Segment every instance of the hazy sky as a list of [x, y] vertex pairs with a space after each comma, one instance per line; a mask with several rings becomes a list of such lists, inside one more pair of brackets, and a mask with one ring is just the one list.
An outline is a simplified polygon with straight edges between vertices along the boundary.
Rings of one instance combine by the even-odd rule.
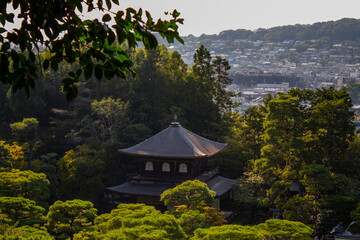
[[149, 10], [153, 16], [158, 18], [164, 16], [163, 12], [177, 9], [185, 20], [184, 25], [180, 27], [180, 34], [185, 35], [192, 34], [196, 36], [203, 34], [217, 34], [223, 30], [236, 29], [240, 28], [253, 30], [261, 27], [266, 28], [275, 26], [297, 24], [297, 23], [304, 24], [333, 20], [338, 20], [345, 17], [356, 18], [360, 18], [360, 0], [120, 0], [121, 9], [130, 6], [137, 8], [141, 7], [144, 10]]

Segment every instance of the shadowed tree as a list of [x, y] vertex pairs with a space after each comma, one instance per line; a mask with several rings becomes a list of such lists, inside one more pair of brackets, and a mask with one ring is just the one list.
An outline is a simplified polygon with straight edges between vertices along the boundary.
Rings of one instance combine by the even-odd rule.
[[38, 139], [37, 132], [39, 124], [39, 123], [36, 118], [24, 118], [22, 122], [16, 122], [12, 124], [10, 124], [12, 131], [15, 136], [20, 142], [24, 142], [28, 145], [29, 149], [28, 158], [28, 168], [30, 171], [33, 157], [33, 151]]

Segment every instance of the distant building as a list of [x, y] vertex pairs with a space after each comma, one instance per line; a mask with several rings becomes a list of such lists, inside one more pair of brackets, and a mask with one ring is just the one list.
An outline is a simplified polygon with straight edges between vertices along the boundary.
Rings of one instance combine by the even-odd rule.
[[118, 150], [122, 153], [136, 156], [140, 159], [139, 173], [124, 183], [120, 185], [107, 188], [107, 196], [115, 204], [123, 202], [128, 202], [143, 203], [155, 206], [162, 209], [164, 205], [160, 201], [160, 196], [162, 192], [179, 184], [187, 180], [198, 179], [206, 183], [210, 189], [216, 192], [217, 203], [216, 207], [220, 208], [220, 199], [231, 197], [231, 192], [232, 186], [238, 181], [231, 179], [225, 178], [218, 175], [218, 168], [208, 171], [207, 167], [209, 157], [213, 156], [227, 146], [227, 144], [215, 142], [202, 137], [184, 128], [178, 122], [173, 122], [168, 128], [148, 139], [132, 147]]

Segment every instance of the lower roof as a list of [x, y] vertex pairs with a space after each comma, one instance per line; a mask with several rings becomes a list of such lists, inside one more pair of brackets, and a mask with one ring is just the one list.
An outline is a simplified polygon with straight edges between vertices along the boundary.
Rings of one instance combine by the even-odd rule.
[[[117, 186], [115, 186], [106, 188], [107, 190], [123, 194], [135, 195], [150, 196], [154, 196], [158, 197], [166, 190], [174, 187], [175, 186], [170, 184], [150, 183], [140, 183], [126, 182], [122, 184]], [[234, 184], [236, 184], [237, 180], [225, 178], [226, 177], [216, 176], [206, 182], [210, 190], [216, 191], [216, 197], [220, 197], [230, 190]]]
[[106, 188], [108, 190], [119, 193], [126, 194], [134, 195], [153, 196], [159, 196], [166, 190], [174, 187], [174, 185], [167, 184], [151, 183], [140, 183], [126, 182], [120, 185]]

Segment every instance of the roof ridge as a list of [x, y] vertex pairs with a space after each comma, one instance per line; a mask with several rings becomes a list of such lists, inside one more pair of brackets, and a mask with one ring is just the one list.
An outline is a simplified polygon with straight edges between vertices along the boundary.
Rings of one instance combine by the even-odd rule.
[[181, 126], [178, 128], [182, 130], [180, 131], [179, 132], [182, 138], [188, 146], [189, 146], [197, 152], [198, 154], [206, 156], [208, 154], [206, 154], [196, 147], [190, 140], [185, 133], [184, 128], [182, 128]]

